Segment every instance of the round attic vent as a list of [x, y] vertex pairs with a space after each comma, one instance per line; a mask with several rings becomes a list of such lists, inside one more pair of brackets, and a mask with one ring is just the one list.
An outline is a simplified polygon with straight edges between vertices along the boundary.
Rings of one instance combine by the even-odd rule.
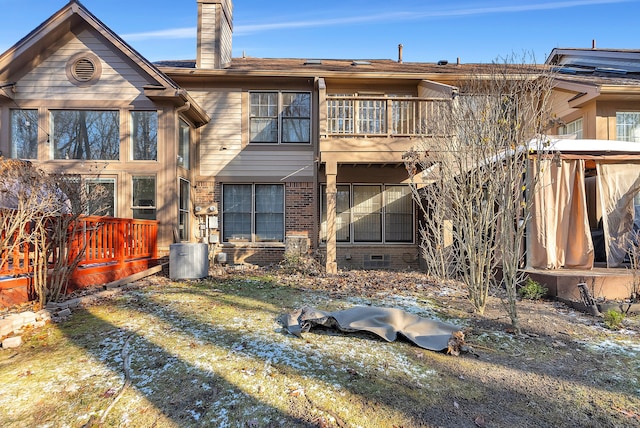
[[67, 77], [72, 84], [79, 86], [85, 86], [92, 85], [97, 82], [101, 74], [101, 63], [98, 57], [91, 53], [80, 53], [71, 58], [67, 63], [66, 70]]
[[96, 69], [94, 63], [90, 59], [86, 58], [82, 58], [75, 62], [72, 71], [73, 71], [73, 75], [77, 80], [82, 82], [86, 82], [90, 81], [93, 77], [95, 73]]

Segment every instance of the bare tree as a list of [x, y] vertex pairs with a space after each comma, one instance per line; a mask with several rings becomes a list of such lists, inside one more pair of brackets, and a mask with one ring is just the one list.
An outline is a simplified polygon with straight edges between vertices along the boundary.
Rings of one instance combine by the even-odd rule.
[[412, 177], [414, 196], [424, 216], [421, 248], [429, 273], [444, 278], [460, 281], [466, 286], [470, 300], [479, 313], [483, 313], [490, 293], [495, 290], [502, 289], [506, 309], [515, 328], [519, 329], [516, 307], [517, 287], [522, 280], [522, 266], [524, 259], [524, 236], [531, 206], [530, 199], [526, 195], [537, 175], [529, 170], [531, 153], [544, 151], [545, 142], [544, 133], [549, 124], [549, 112], [553, 73], [545, 68], [524, 62], [518, 63], [511, 59], [484, 65], [458, 84], [459, 95], [448, 108], [440, 108], [438, 120], [440, 132], [422, 140], [419, 146], [405, 155], [407, 166]]
[[87, 193], [87, 187], [80, 177], [74, 176], [51, 174], [25, 161], [0, 158], [0, 224], [2, 228], [0, 235], [0, 266], [5, 266], [12, 262], [13, 253], [29, 254], [27, 262], [31, 265], [33, 290], [38, 297], [40, 306], [44, 306], [47, 301], [57, 300], [66, 293], [69, 280], [79, 262], [83, 259], [88, 234], [96, 231], [87, 231], [80, 218], [86, 213], [89, 206], [98, 206], [94, 201], [103, 196], [99, 188], [93, 188], [91, 193]]

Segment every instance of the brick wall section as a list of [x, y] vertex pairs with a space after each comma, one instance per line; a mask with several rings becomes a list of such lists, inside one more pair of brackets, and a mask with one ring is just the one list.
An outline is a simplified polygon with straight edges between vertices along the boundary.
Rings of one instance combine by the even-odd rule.
[[[420, 264], [419, 258], [420, 250], [417, 245], [388, 245], [384, 246], [376, 245], [355, 245], [351, 246], [337, 247], [337, 262], [339, 269], [343, 269], [347, 270], [354, 269], [364, 269], [366, 266], [366, 262], [371, 260], [369, 256], [380, 256], [384, 259], [387, 255], [389, 262], [388, 266], [383, 269], [396, 270], [420, 270]], [[321, 252], [324, 256], [326, 253], [326, 249], [323, 245]]]
[[317, 222], [315, 204], [316, 199], [315, 192], [315, 187], [313, 183], [299, 183], [285, 183], [285, 190], [286, 211], [285, 218], [285, 231], [286, 235], [294, 234], [307, 236], [311, 241], [311, 248], [315, 247], [316, 239]]
[[196, 185], [194, 195], [194, 204], [204, 207], [210, 206], [216, 201], [215, 197], [215, 193], [216, 187], [221, 187], [216, 185], [215, 181], [211, 180], [212, 181], [196, 181]]
[[[302, 235], [308, 237], [312, 248], [317, 241], [317, 232], [318, 228], [316, 214], [316, 199], [314, 182], [292, 183], [285, 183], [285, 235]], [[226, 252], [228, 264], [241, 264], [246, 263], [264, 266], [278, 263], [282, 260], [284, 253], [284, 245], [266, 246], [262, 244], [246, 244], [248, 245], [218, 246], [214, 253]], [[213, 180], [196, 181], [194, 201], [196, 205], [207, 206], [217, 203], [220, 211], [222, 207], [221, 200], [222, 184]]]

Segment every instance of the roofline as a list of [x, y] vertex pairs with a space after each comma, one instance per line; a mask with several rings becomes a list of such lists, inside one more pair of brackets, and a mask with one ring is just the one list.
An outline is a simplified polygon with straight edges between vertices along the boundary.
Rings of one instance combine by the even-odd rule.
[[[227, 69], [200, 69], [190, 68], [161, 66], [160, 64], [159, 69], [170, 76], [210, 78], [267, 77], [327, 78], [364, 79], [391, 79], [448, 81], [463, 80], [468, 80], [470, 75], [480, 79], [489, 79], [495, 77], [490, 74], [481, 74], [470, 72], [464, 73], [460, 72], [456, 73], [416, 72], [377, 72], [371, 71], [349, 72], [317, 69], [308, 71], [304, 70], [249, 70]], [[512, 78], [525, 77], [531, 77], [531, 74], [513, 74]]]

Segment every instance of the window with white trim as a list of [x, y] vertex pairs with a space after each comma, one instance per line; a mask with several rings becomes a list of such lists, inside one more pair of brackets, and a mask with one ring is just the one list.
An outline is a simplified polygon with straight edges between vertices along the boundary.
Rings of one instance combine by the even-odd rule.
[[580, 118], [570, 122], [563, 126], [560, 126], [558, 130], [559, 135], [568, 135], [575, 134], [577, 139], [582, 139], [583, 133], [583, 120], [584, 119]]
[[[359, 243], [371, 242], [380, 243], [410, 243], [414, 241], [414, 209], [410, 187], [405, 185], [355, 184], [337, 185], [336, 206], [336, 242]], [[322, 225], [321, 229], [322, 240], [326, 241], [327, 226], [326, 185], [321, 188]]]
[[255, 92], [249, 93], [250, 101], [250, 143], [271, 143], [275, 144], [298, 143], [310, 143], [311, 127], [311, 94], [307, 92]]
[[616, 138], [617, 140], [633, 142], [640, 142], [640, 112], [616, 112]]
[[284, 242], [284, 218], [285, 214], [284, 185], [280, 184], [223, 184], [222, 195], [222, 233], [224, 242]]

